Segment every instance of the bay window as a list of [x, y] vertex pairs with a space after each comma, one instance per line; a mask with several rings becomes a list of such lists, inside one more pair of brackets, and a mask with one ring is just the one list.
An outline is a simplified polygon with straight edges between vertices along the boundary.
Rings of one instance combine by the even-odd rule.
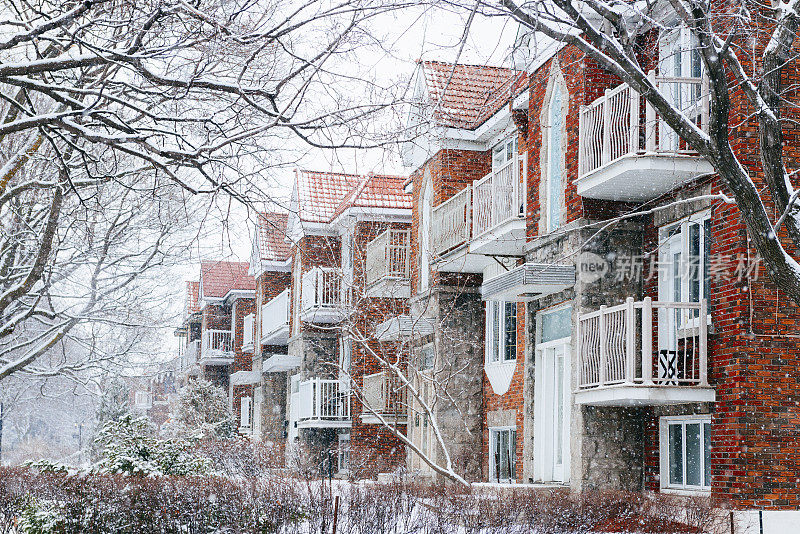
[[509, 362], [516, 360], [517, 344], [517, 304], [510, 302], [487, 301], [486, 316], [486, 333], [487, 337], [486, 350], [486, 364]]

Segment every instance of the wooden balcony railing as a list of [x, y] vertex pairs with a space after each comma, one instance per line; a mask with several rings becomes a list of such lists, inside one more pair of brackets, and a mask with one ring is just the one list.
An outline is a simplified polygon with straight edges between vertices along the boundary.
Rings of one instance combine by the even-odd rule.
[[469, 241], [471, 237], [472, 209], [472, 187], [468, 186], [454, 196], [432, 209], [431, 226], [431, 244], [433, 253], [439, 255]]
[[316, 308], [336, 308], [343, 305], [341, 277], [342, 279], [341, 270], [329, 267], [314, 267], [303, 275], [302, 280], [301, 307], [303, 311], [312, 310]]
[[282, 329], [288, 331], [290, 315], [289, 314], [290, 290], [286, 289], [271, 300], [262, 306], [261, 315], [261, 336], [262, 340], [268, 340], [279, 333]]
[[477, 181], [473, 185], [472, 229], [473, 237], [478, 237], [511, 219], [525, 218], [525, 195], [526, 191], [525, 182], [525, 173], [520, 173], [521, 158], [517, 157], [509, 161], [505, 166]]
[[406, 389], [397, 376], [385, 371], [363, 376], [363, 392], [364, 414], [372, 413], [365, 406], [369, 406], [374, 413], [387, 416], [407, 416], [407, 394]]
[[345, 422], [350, 420], [350, 391], [338, 380], [331, 380], [315, 378], [300, 382], [297, 393], [292, 393], [292, 403], [296, 402], [298, 422]]

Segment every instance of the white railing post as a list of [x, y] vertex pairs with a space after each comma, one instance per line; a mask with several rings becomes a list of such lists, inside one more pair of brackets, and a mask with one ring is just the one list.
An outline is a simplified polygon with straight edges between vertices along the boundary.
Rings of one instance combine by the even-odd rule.
[[586, 158], [585, 153], [586, 149], [586, 145], [589, 141], [587, 138], [585, 128], [585, 117], [587, 106], [582, 104], [579, 110], [579, 144], [578, 157], [579, 171], [578, 176], [581, 177], [586, 173]]
[[700, 316], [698, 319], [699, 337], [698, 341], [700, 345], [699, 352], [699, 370], [700, 378], [699, 385], [702, 387], [706, 387], [709, 385], [708, 380], [707, 355], [707, 300], [702, 298], [700, 305]]
[[598, 378], [599, 386], [605, 385], [607, 373], [607, 346], [605, 338], [606, 334], [605, 330], [605, 325], [606, 305], [602, 305], [600, 308], [600, 313], [598, 317], [599, 347], [600, 363], [599, 361]]
[[601, 161], [603, 165], [607, 164], [611, 158], [611, 108], [609, 98], [610, 89], [605, 89], [605, 97], [603, 103], [603, 137]]
[[[655, 109], [647, 100], [646, 105], [645, 132], [645, 148], [646, 152], [655, 152], [657, 147], [656, 142], [656, 136], [658, 130], [656, 122], [656, 114]], [[648, 79], [654, 87], [656, 85], [656, 80], [655, 71], [651, 70], [648, 74]]]
[[635, 360], [636, 355], [635, 340], [635, 329], [636, 321], [634, 304], [634, 300], [631, 296], [626, 299], [625, 318], [625, 328], [626, 358], [625, 381], [632, 384], [635, 380], [636, 367]]
[[639, 93], [629, 87], [628, 89], [630, 97], [630, 143], [628, 152], [636, 154], [639, 150], [639, 141], [640, 123], [639, 119], [640, 101], [640, 97]]
[[312, 419], [321, 419], [321, 398], [322, 394], [321, 389], [321, 384], [319, 379], [314, 378], [316, 379], [312, 379], [313, 411], [312, 415]]
[[642, 311], [642, 371], [643, 383], [646, 385], [653, 385], [653, 377], [652, 360], [653, 356], [652, 327], [652, 301], [651, 297], [645, 297], [643, 302]]

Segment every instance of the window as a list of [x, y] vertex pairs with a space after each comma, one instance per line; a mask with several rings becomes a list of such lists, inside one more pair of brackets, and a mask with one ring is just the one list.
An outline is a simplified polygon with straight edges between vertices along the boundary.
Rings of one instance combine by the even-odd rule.
[[487, 341], [486, 346], [486, 364], [507, 362], [516, 360], [517, 346], [517, 304], [509, 302], [487, 301], [486, 322]]
[[711, 479], [710, 460], [710, 430], [711, 420], [710, 416], [686, 416], [684, 417], [663, 417], [660, 422], [661, 448], [660, 460], [661, 464], [661, 487], [665, 488], [689, 490], [710, 490]]
[[433, 343], [430, 343], [422, 347], [420, 351], [419, 362], [419, 367], [420, 371], [431, 370], [433, 369], [435, 362], [435, 349]]
[[243, 428], [249, 428], [251, 425], [251, 414], [252, 398], [248, 396], [241, 398], [240, 413], [240, 426]]
[[350, 434], [339, 434], [339, 445], [337, 451], [337, 468], [339, 472], [346, 472], [349, 470], [350, 448]]
[[492, 152], [492, 171], [495, 173], [502, 169], [515, 160], [518, 151], [517, 142], [517, 133], [515, 132], [493, 147]]
[[135, 398], [134, 402], [137, 407], [149, 407], [151, 403], [150, 400], [150, 394], [145, 391], [136, 391], [135, 394]]
[[551, 70], [546, 99], [541, 111], [540, 120], [542, 127], [542, 148], [540, 154], [540, 167], [541, 171], [540, 188], [541, 209], [540, 226], [541, 233], [547, 233], [556, 230], [563, 224], [562, 213], [564, 203], [565, 183], [565, 163], [566, 141], [565, 116], [567, 111], [569, 97], [563, 75], [556, 61]]
[[490, 448], [490, 463], [491, 469], [490, 476], [490, 480], [494, 482], [508, 482], [516, 480], [516, 428], [510, 427], [503, 428], [489, 428]]
[[[664, 31], [659, 38], [659, 74], [662, 79], [659, 83], [661, 89], [668, 101], [700, 125], [702, 88], [700, 81], [703, 71], [702, 60], [697, 37], [687, 27], [680, 25]], [[661, 150], [677, 150], [681, 148], [679, 137], [664, 121], [660, 121]]]
[[660, 230], [659, 289], [659, 300], [678, 302], [698, 302], [708, 297], [710, 290], [709, 262], [710, 258], [710, 212], [703, 212], [692, 216], [680, 222], [668, 226]]
[[419, 226], [419, 234], [418, 238], [419, 244], [420, 269], [419, 276], [419, 283], [420, 291], [425, 291], [429, 288], [430, 268], [430, 239], [432, 227], [431, 222], [432, 214], [433, 192], [432, 181], [429, 171], [426, 170], [425, 177], [425, 185], [422, 197], [422, 205], [421, 214], [422, 220]]

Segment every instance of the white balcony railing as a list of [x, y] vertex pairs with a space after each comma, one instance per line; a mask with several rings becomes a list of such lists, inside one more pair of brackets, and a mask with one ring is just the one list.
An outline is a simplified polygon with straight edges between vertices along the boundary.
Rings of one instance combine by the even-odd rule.
[[290, 313], [289, 315], [290, 290], [286, 289], [271, 300], [262, 306], [261, 315], [261, 342], [265, 344], [284, 344], [288, 336]]
[[246, 351], [248, 350], [252, 350], [254, 341], [255, 315], [251, 313], [243, 318], [243, 344], [242, 349]]
[[308, 321], [321, 322], [335, 322], [343, 318], [345, 301], [343, 297], [341, 269], [327, 267], [314, 267], [303, 275], [302, 280], [301, 307], [301, 319]]
[[[406, 389], [396, 375], [384, 371], [363, 376], [363, 401], [365, 405], [363, 414], [367, 416], [374, 412], [383, 416], [388, 416], [393, 419], [398, 416], [405, 419], [407, 412]], [[366, 408], [371, 407], [371, 411]]]
[[631, 297], [623, 304], [580, 315], [578, 326], [579, 389], [600, 388], [610, 386], [693, 386], [708, 387], [707, 356], [707, 302], [656, 302], [647, 297], [642, 301], [634, 301]]
[[318, 426], [340, 426], [350, 423], [350, 391], [338, 380], [330, 380], [315, 378], [300, 382], [297, 393], [292, 393], [291, 401], [296, 410], [298, 425], [307, 427]]
[[409, 279], [409, 271], [410, 232], [406, 230], [394, 229], [388, 229], [367, 244], [366, 253], [366, 282], [368, 286], [385, 279]]
[[461, 245], [469, 241], [471, 237], [472, 209], [472, 187], [468, 186], [451, 198], [432, 209], [431, 226], [431, 241], [433, 252], [438, 255]]
[[524, 218], [525, 214], [525, 198], [526, 190], [524, 173], [520, 177], [520, 168], [521, 158], [517, 157], [509, 161], [505, 166], [477, 181], [473, 185], [472, 229], [473, 237], [477, 237], [510, 220]]
[[205, 330], [202, 335], [202, 341], [201, 362], [224, 364], [232, 362], [233, 358], [233, 352], [232, 335], [230, 330]]
[[[666, 123], [650, 103], [641, 98], [639, 94], [625, 83], [607, 91], [588, 106], [582, 106], [579, 117], [579, 179], [627, 155], [648, 153], [677, 154], [692, 154], [693, 152]], [[652, 70], [648, 77], [670, 103], [691, 119], [703, 130], [708, 130], [709, 97], [706, 78], [674, 77], [657, 76]]]

